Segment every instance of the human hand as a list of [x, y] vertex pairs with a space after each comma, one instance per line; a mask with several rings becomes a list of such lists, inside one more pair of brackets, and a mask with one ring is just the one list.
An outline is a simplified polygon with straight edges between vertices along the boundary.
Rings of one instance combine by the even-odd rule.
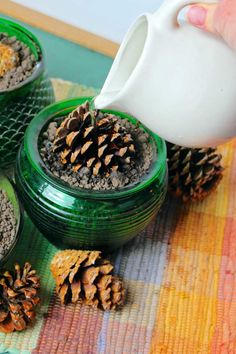
[[222, 37], [227, 43], [231, 47], [236, 50], [236, 0], [222, 0], [216, 4], [204, 4], [200, 3], [188, 6], [184, 11], [186, 20], [193, 25], [204, 30], [218, 35]]

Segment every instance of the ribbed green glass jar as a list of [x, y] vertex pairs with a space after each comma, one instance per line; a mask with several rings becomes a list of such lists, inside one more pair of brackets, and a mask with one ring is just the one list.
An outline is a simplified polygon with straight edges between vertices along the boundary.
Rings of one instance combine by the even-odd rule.
[[5, 191], [9, 200], [13, 206], [13, 210], [16, 221], [16, 233], [14, 241], [11, 245], [11, 246], [7, 253], [5, 253], [3, 257], [0, 253], [0, 268], [9, 260], [10, 260], [16, 249], [17, 244], [21, 236], [24, 220], [23, 210], [20, 203], [17, 195], [15, 191], [15, 187], [11, 181], [5, 176], [3, 174], [0, 169], [0, 189]]
[[[59, 117], [65, 116], [78, 106], [91, 98], [79, 98], [56, 103], [46, 108], [35, 117], [27, 129], [24, 140], [19, 152], [16, 167], [16, 182], [18, 193], [23, 203], [25, 208], [32, 220], [41, 232], [53, 243], [62, 248], [66, 247], [109, 250], [115, 249], [131, 239], [145, 228], [158, 211], [165, 197], [167, 184], [166, 151], [165, 142], [161, 139], [146, 129], [150, 136], [156, 155], [150, 173], [144, 177], [140, 183], [115, 191], [93, 191], [84, 189], [72, 188], [59, 179], [54, 177], [46, 168], [40, 156], [38, 146], [39, 138], [50, 122]], [[113, 112], [122, 118], [126, 118], [136, 124], [135, 119], [122, 112]]]
[[31, 50], [37, 61], [36, 67], [32, 75], [23, 82], [16, 86], [0, 92], [0, 167], [2, 168], [13, 163], [15, 161], [17, 152], [24, 135], [25, 129], [35, 115], [36, 114], [45, 107], [54, 101], [53, 89], [45, 71], [44, 56], [41, 45], [36, 37], [26, 29], [16, 23], [4, 19], [0, 19], [0, 32], [4, 32], [11, 36], [16, 36], [18, 40], [24, 42]]

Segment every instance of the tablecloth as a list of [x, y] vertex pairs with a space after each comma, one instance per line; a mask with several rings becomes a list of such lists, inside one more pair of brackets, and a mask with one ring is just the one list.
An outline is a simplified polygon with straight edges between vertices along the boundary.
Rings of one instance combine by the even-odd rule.
[[[167, 198], [160, 213], [146, 229], [133, 240], [111, 255], [115, 265], [116, 273], [123, 277], [127, 293], [127, 300], [123, 310], [116, 312], [106, 312], [79, 305], [62, 306], [54, 293], [54, 283], [48, 266], [57, 249], [43, 238], [27, 217], [23, 234], [15, 256], [10, 261], [9, 267], [16, 261], [20, 262], [29, 261], [41, 276], [42, 282], [41, 296], [42, 300], [35, 325], [20, 333], [0, 334], [0, 353], [17, 354], [39, 353], [46, 354], [131, 354], [158, 353], [179, 354], [236, 353], [236, 140], [220, 147], [225, 168], [224, 177], [218, 189], [203, 202], [186, 204]], [[60, 80], [53, 80], [57, 99], [76, 96], [96, 94], [96, 90]]]

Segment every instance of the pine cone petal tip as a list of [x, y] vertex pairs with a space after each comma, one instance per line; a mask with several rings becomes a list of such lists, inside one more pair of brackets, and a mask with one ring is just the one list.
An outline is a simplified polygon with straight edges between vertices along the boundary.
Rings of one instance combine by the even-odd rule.
[[0, 331], [6, 333], [24, 330], [35, 319], [36, 315], [35, 308], [40, 301], [38, 294], [38, 291], [40, 287], [40, 280], [35, 271], [34, 271], [29, 263], [25, 263], [24, 267], [22, 268], [16, 263], [14, 272], [4, 271], [0, 272]]
[[118, 277], [113, 275], [113, 267], [109, 260], [102, 258], [100, 251], [63, 250], [57, 253], [52, 260], [51, 265], [51, 271], [56, 284], [56, 292], [60, 299], [62, 304], [82, 302], [82, 303], [93, 307], [97, 307], [103, 310], [116, 310], [124, 305], [125, 293], [123, 282]]

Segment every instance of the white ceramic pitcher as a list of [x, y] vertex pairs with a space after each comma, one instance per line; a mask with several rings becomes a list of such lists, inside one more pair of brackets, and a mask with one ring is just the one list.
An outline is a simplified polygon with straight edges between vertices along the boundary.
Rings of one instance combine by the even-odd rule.
[[[103, 87], [101, 93], [95, 100], [95, 107], [114, 109], [128, 112], [136, 117], [149, 128], [168, 141], [181, 145], [194, 147], [213, 146], [224, 142], [236, 135], [236, 54], [220, 39], [188, 24], [178, 25], [177, 18], [179, 11], [187, 4], [197, 2], [190, 0], [166, 0], [155, 14], [145, 14], [138, 18], [126, 35]], [[208, 0], [200, 0], [209, 3], [214, 1]]]

